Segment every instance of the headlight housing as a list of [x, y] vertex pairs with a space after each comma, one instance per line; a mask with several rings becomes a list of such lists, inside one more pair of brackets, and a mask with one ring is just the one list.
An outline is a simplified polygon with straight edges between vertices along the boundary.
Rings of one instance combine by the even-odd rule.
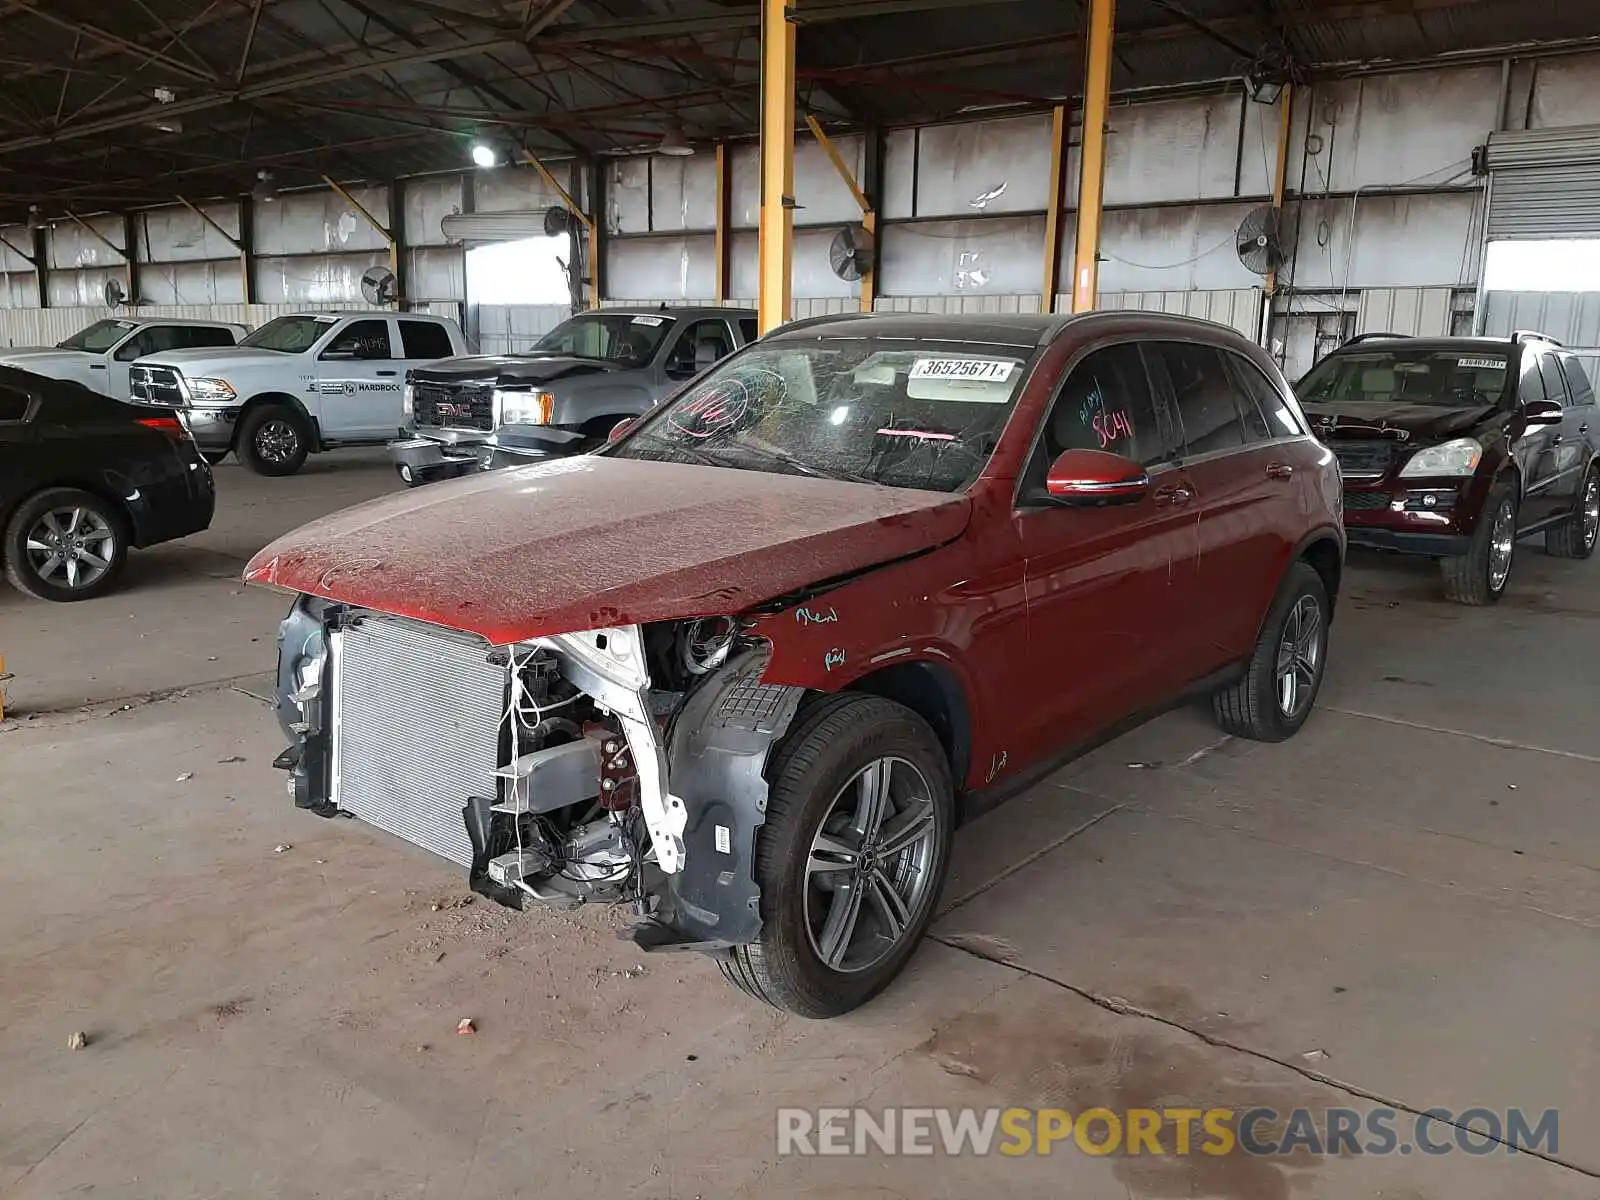
[[1481, 459], [1483, 446], [1474, 438], [1460, 438], [1415, 452], [1400, 471], [1400, 478], [1425, 477], [1468, 477], [1475, 473]]
[[198, 405], [225, 405], [233, 403], [237, 398], [236, 389], [225, 379], [200, 377], [185, 380], [191, 403]]
[[403, 414], [405, 421], [410, 422], [414, 417], [414, 387], [408, 380], [403, 387]]
[[549, 425], [553, 416], [554, 398], [551, 393], [543, 391], [518, 391], [495, 389], [493, 393], [493, 402], [497, 425], [506, 424]]

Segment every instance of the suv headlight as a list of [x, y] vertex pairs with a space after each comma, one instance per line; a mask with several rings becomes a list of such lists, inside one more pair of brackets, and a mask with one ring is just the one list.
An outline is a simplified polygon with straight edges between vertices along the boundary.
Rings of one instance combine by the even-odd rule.
[[497, 425], [506, 424], [546, 425], [552, 422], [554, 399], [552, 393], [541, 391], [514, 391], [497, 389], [492, 393]]
[[1415, 452], [1399, 473], [1401, 478], [1420, 477], [1464, 477], [1473, 475], [1481, 459], [1483, 447], [1476, 439], [1460, 438]]
[[237, 398], [237, 393], [233, 386], [225, 380], [217, 378], [191, 378], [185, 380], [191, 402], [198, 405], [224, 405], [233, 403]]

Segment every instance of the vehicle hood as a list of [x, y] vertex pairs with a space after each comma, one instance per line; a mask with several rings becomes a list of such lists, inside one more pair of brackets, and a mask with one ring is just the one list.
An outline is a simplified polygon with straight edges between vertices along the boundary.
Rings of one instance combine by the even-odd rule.
[[451, 383], [492, 379], [500, 386], [543, 384], [567, 377], [608, 373], [621, 369], [618, 364], [603, 360], [556, 354], [484, 356], [464, 356], [438, 361], [409, 372], [412, 381]]
[[310, 523], [265, 547], [246, 565], [245, 581], [311, 594], [479, 634], [495, 644], [618, 625], [734, 613], [782, 595], [943, 544], [965, 530], [970, 508], [965, 496], [741, 470], [586, 455], [471, 476], [381, 498]]
[[83, 351], [43, 347], [9, 348], [0, 353], [0, 364], [46, 375], [52, 367], [75, 366], [100, 360], [102, 356]]
[[1403, 442], [1423, 444], [1469, 435], [1492, 423], [1499, 410], [1497, 405], [1476, 405], [1462, 407], [1384, 401], [1380, 402], [1346, 402], [1335, 405], [1302, 404], [1316, 436], [1323, 440], [1387, 438]]
[[300, 355], [240, 346], [222, 346], [162, 351], [137, 360], [140, 365], [177, 367], [181, 370], [188, 366], [217, 364], [221, 368], [259, 364], [284, 364], [296, 361]]

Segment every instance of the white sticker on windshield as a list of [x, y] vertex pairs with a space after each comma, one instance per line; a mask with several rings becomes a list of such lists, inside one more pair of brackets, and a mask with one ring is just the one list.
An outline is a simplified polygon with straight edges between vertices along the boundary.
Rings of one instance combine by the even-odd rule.
[[129, 321], [116, 321], [114, 323], [117, 328], [125, 330], [134, 328], [136, 323]]
[[312, 318], [316, 323], [327, 324], [335, 323], [338, 319], [337, 317], [325, 315], [316, 315]]
[[910, 379], [934, 379], [956, 381], [989, 382], [1003, 382], [1009, 379], [1016, 365], [1015, 361], [971, 358], [920, 358], [915, 361], [909, 375]]
[[1485, 358], [1459, 358], [1457, 364], [1459, 368], [1478, 369], [1505, 369], [1507, 364], [1504, 360]]
[[659, 326], [664, 323], [665, 318], [654, 316], [645, 316], [641, 315], [632, 318], [631, 324], [655, 327]]

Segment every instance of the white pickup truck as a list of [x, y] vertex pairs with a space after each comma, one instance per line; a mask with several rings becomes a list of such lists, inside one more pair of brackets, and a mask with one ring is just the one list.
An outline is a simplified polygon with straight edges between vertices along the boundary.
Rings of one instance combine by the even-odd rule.
[[13, 348], [0, 351], [0, 364], [48, 377], [75, 382], [119, 400], [129, 400], [130, 368], [134, 361], [146, 355], [193, 348], [233, 347], [247, 335], [246, 326], [214, 321], [132, 316], [98, 320], [54, 347]]
[[245, 337], [237, 347], [175, 351], [146, 357], [132, 367], [130, 386], [133, 401], [178, 408], [202, 453], [214, 464], [232, 450], [246, 466], [263, 475], [282, 476], [298, 472], [310, 452], [345, 446], [386, 444], [406, 422], [403, 390], [407, 369], [467, 352], [464, 337], [455, 321], [427, 314], [372, 312], [311, 312], [277, 317]]

